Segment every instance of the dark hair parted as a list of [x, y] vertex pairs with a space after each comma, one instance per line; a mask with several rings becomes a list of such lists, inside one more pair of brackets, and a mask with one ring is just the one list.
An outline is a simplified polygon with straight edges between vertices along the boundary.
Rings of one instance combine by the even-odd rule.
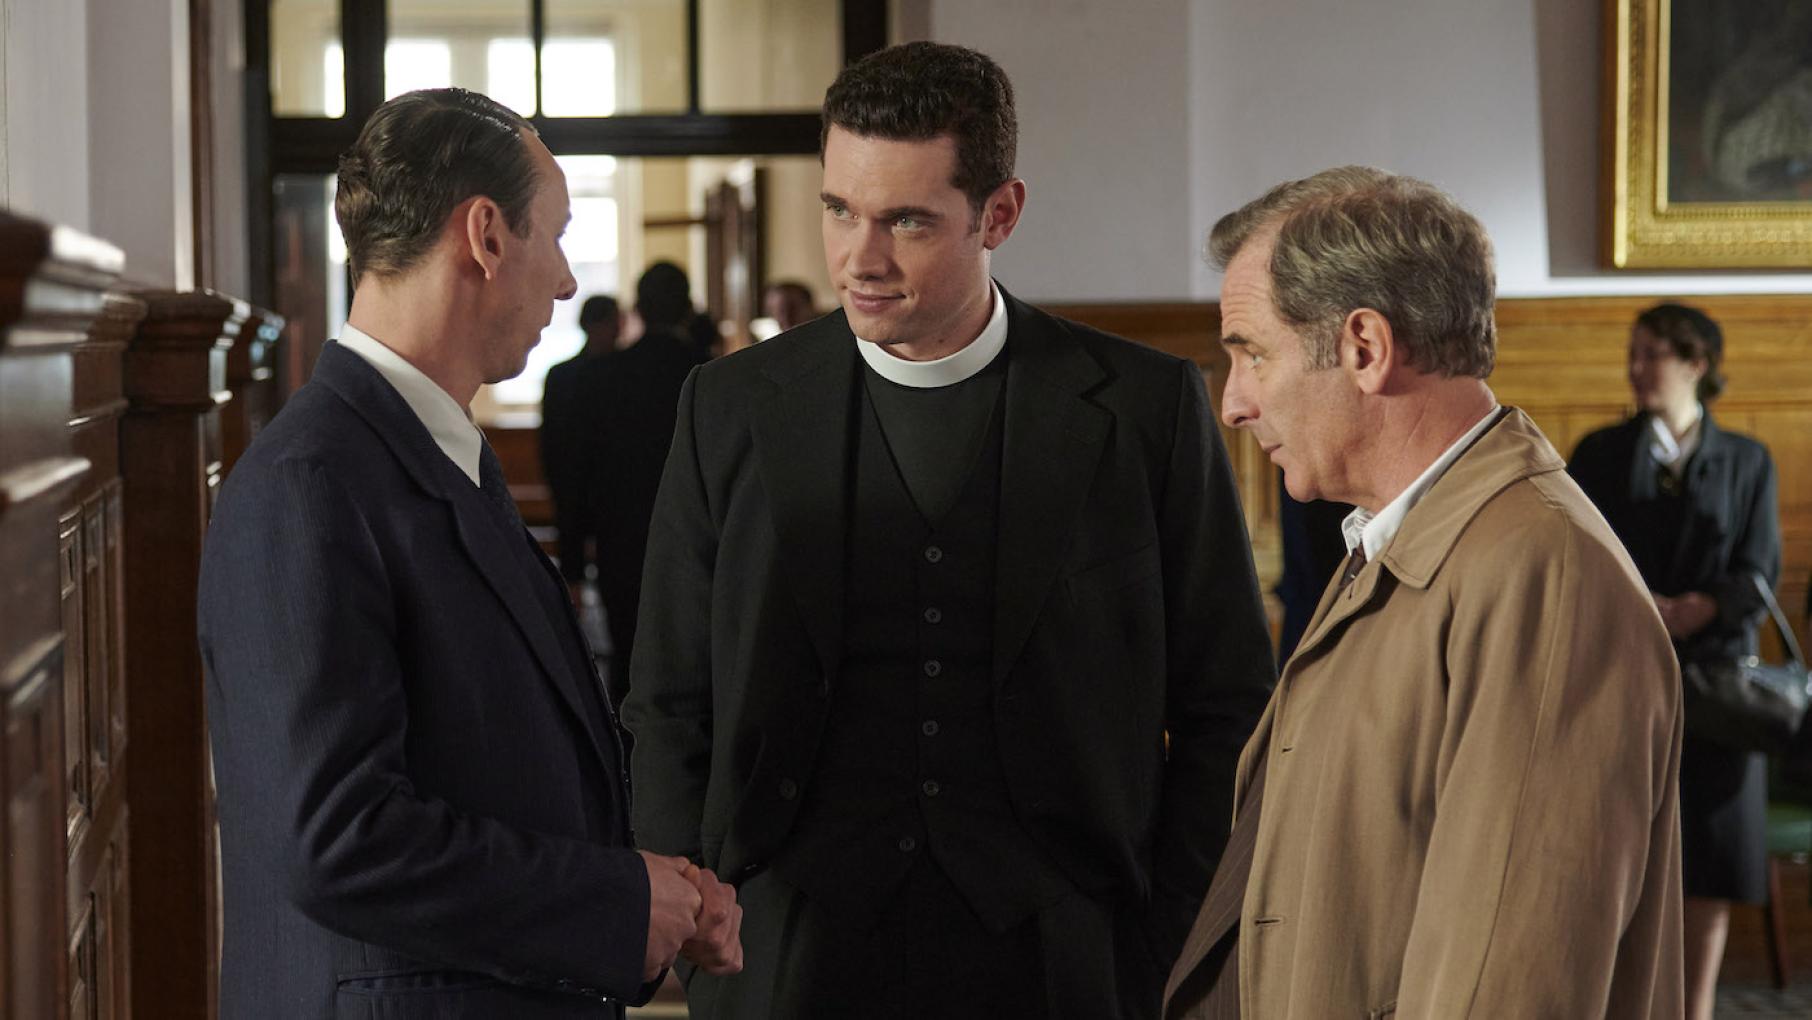
[[1282, 184], [1216, 223], [1209, 236], [1210, 258], [1222, 270], [1254, 235], [1276, 228], [1278, 238], [1269, 264], [1274, 304], [1279, 316], [1300, 330], [1313, 368], [1337, 363], [1336, 339], [1349, 313], [1365, 307], [1383, 314], [1406, 351], [1408, 363], [1420, 371], [1485, 379], [1495, 362], [1495, 275], [1491, 244], [1481, 224], [1449, 196], [1426, 182], [1366, 167], [1347, 166]]
[[1723, 351], [1723, 336], [1719, 325], [1699, 308], [1677, 303], [1662, 303], [1639, 313], [1634, 327], [1646, 329], [1669, 345], [1676, 357], [1687, 362], [1704, 360], [1706, 371], [1698, 381], [1696, 395], [1700, 401], [1708, 403], [1718, 397], [1725, 387], [1726, 380], [1720, 370]]
[[383, 278], [412, 269], [433, 245], [456, 205], [481, 194], [497, 203], [510, 230], [518, 236], [527, 236], [531, 227], [530, 207], [540, 180], [523, 134], [535, 131], [524, 118], [486, 96], [457, 87], [412, 91], [387, 101], [367, 119], [354, 145], [340, 156], [334, 211], [344, 237], [354, 281], [369, 272]]
[[860, 136], [906, 141], [923, 141], [950, 134], [956, 145], [956, 165], [951, 184], [964, 193], [977, 213], [995, 190], [1014, 176], [1018, 128], [1012, 87], [1004, 71], [988, 56], [961, 46], [914, 41], [880, 50], [843, 69], [826, 93], [822, 117], [820, 153], [833, 125]]

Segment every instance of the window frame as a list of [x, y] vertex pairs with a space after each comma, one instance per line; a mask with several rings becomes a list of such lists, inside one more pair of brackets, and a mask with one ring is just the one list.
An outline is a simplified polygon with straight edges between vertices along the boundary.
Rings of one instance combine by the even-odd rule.
[[[246, 47], [246, 133], [250, 299], [269, 307], [276, 291], [272, 256], [274, 181], [282, 174], [334, 174], [339, 154], [351, 146], [365, 120], [383, 103], [389, 4], [384, 0], [339, 0], [340, 37], [345, 78], [345, 116], [336, 118], [275, 115], [270, 86], [270, 0], [243, 0]], [[534, 47], [536, 114], [528, 118], [553, 155], [608, 155], [622, 157], [749, 156], [814, 155], [818, 150], [820, 113], [816, 110], [714, 113], [701, 111], [699, 0], [687, 0], [688, 99], [686, 112], [671, 114], [629, 114], [604, 117], [548, 117], [540, 114], [542, 44], [545, 40], [546, 0], [524, 0], [530, 7], [531, 42]], [[884, 47], [887, 41], [888, 0], [841, 0], [843, 65]]]

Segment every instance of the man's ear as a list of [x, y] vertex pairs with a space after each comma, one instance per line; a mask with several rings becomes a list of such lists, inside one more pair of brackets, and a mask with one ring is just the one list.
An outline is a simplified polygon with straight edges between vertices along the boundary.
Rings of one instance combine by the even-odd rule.
[[1349, 313], [1343, 323], [1337, 340], [1339, 362], [1347, 370], [1360, 390], [1370, 396], [1385, 391], [1395, 370], [1399, 351], [1390, 322], [1382, 313], [1370, 308], [1359, 308]]
[[1006, 241], [1015, 228], [1023, 211], [1026, 195], [1025, 183], [1022, 179], [1015, 178], [1003, 184], [988, 197], [981, 210], [981, 224], [984, 247], [991, 251]]
[[455, 218], [463, 224], [465, 245], [471, 259], [487, 280], [495, 279], [507, 244], [509, 231], [500, 207], [490, 198], [480, 195], [468, 200], [463, 207], [463, 215], [456, 209]]

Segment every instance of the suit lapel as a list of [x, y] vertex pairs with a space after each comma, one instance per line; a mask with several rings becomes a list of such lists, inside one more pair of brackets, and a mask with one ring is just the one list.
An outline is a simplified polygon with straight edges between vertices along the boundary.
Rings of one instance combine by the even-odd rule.
[[571, 676], [557, 644], [558, 639], [517, 561], [513, 558], [482, 494], [439, 448], [416, 415], [376, 369], [336, 343], [329, 343], [322, 352], [313, 378], [335, 390], [355, 411], [365, 418], [425, 492], [451, 505], [462, 549], [501, 602], [532, 651], [548, 682], [571, 711], [601, 760], [614, 769], [615, 763], [585, 708], [583, 678]]
[[843, 600], [851, 422], [857, 342], [840, 311], [814, 324], [796, 340], [792, 358], [767, 369], [776, 389], [751, 414], [751, 439], [774, 520], [781, 569], [789, 581], [827, 679], [835, 675], [840, 663], [843, 639]]
[[543, 673], [577, 719], [601, 761], [614, 767], [615, 763], [593, 721], [605, 710], [587, 711], [587, 700], [599, 707], [603, 691], [586, 689], [595, 675], [575, 676], [559, 646], [559, 637], [543, 609], [544, 601], [533, 591], [534, 575], [524, 571], [521, 557], [512, 553], [508, 542], [528, 542], [526, 533], [510, 537], [499, 524], [481, 492], [462, 475], [457, 481], [467, 482], [464, 492], [449, 484], [457, 531], [465, 551], [489, 587], [493, 590], [541, 665]]
[[996, 558], [996, 606], [993, 677], [997, 684], [1004, 678], [1025, 644], [1046, 601], [1084, 505], [1111, 426], [1110, 414], [1084, 397], [1108, 379], [1104, 371], [1058, 321], [1004, 294], [1009, 310], [1008, 366]]

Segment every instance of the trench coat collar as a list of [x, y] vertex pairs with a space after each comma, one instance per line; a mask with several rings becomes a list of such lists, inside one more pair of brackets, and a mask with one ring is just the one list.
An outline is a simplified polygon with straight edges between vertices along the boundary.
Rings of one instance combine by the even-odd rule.
[[1329, 584], [1293, 660], [1319, 645], [1343, 622], [1369, 603], [1387, 569], [1399, 583], [1423, 590], [1430, 586], [1469, 525], [1494, 497], [1511, 485], [1534, 476], [1564, 471], [1565, 463], [1525, 412], [1508, 406], [1504, 414], [1449, 468], [1407, 514], [1398, 532], [1376, 558], [1368, 562], [1345, 590], [1339, 589], [1337, 579]]

